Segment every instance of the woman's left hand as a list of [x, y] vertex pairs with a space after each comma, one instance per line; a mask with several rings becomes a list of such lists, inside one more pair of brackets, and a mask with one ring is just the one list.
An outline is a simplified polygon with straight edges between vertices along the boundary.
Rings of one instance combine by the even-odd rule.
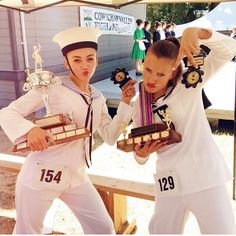
[[158, 139], [152, 142], [151, 143], [151, 139], [150, 139], [146, 141], [144, 145], [138, 144], [135, 145], [135, 151], [136, 155], [137, 155], [142, 158], [145, 158], [151, 154], [151, 153], [156, 152], [163, 148], [167, 145], [168, 141], [162, 141]]
[[184, 30], [180, 44], [179, 54], [173, 67], [173, 71], [174, 70], [178, 67], [181, 62], [182, 58], [185, 56], [187, 57], [190, 64], [197, 68], [198, 66], [193, 56], [198, 54], [200, 50], [199, 43], [200, 39], [207, 39], [211, 37], [212, 36], [212, 32], [210, 29], [206, 29], [195, 27], [189, 27]]
[[131, 100], [135, 95], [136, 94], [134, 85], [138, 82], [137, 81], [132, 79], [128, 86], [124, 86], [126, 87], [122, 90], [122, 96], [121, 101], [127, 104], [129, 104]]

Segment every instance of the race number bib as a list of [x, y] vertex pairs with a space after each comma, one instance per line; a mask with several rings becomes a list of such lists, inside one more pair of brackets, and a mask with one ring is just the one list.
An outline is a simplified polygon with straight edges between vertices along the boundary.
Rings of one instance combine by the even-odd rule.
[[50, 165], [41, 163], [37, 163], [35, 167], [35, 176], [33, 185], [39, 188], [55, 190], [60, 191], [68, 187], [70, 183], [70, 181], [69, 168], [62, 165]]
[[166, 171], [159, 172], [156, 174], [154, 174], [154, 177], [156, 185], [156, 191], [157, 197], [160, 196], [173, 196], [179, 193], [179, 185], [177, 176], [175, 171], [173, 170], [168, 170]]

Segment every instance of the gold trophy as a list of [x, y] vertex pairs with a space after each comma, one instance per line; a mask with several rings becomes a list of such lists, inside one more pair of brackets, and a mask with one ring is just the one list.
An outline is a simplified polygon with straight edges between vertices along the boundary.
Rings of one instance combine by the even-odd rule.
[[[39, 53], [41, 48], [39, 44], [38, 46], [34, 46], [33, 58], [35, 59], [35, 71], [28, 76], [24, 85], [23, 90], [27, 92], [32, 89], [42, 89], [43, 92], [42, 97], [45, 107], [46, 111], [46, 115], [43, 117], [34, 119], [31, 121], [41, 128], [44, 129], [53, 134], [55, 145], [63, 143], [72, 141], [80, 138], [87, 137], [91, 135], [90, 131], [86, 127], [78, 128], [76, 123], [74, 121], [72, 112], [68, 112], [66, 115], [62, 114], [52, 114], [49, 105], [49, 97], [47, 93], [47, 88], [51, 85], [56, 83], [60, 83], [59, 78], [55, 77], [53, 73], [49, 71], [42, 70], [42, 59]], [[18, 144], [13, 146], [13, 152], [24, 151], [30, 151], [27, 141], [22, 142]]]
[[128, 76], [129, 74], [126, 70], [125, 68], [119, 68], [119, 67], [115, 69], [116, 70], [112, 72], [111, 81], [113, 81], [114, 84], [119, 84], [119, 86], [123, 91], [131, 82], [132, 84], [132, 80], [131, 77]]
[[131, 128], [131, 132], [128, 136], [128, 139], [124, 139], [117, 141], [117, 148], [123, 151], [128, 152], [134, 151], [136, 143], [137, 144], [139, 144], [144, 145], [150, 138], [151, 142], [151, 143], [157, 140], [166, 141], [167, 141], [167, 144], [172, 144], [176, 142], [181, 142], [181, 136], [176, 132], [172, 129], [170, 127], [171, 122], [170, 115], [167, 110], [164, 116], [164, 121], [165, 119], [166, 124], [160, 124], [156, 123], [136, 128], [132, 129]]
[[140, 98], [140, 103], [141, 121], [142, 127], [133, 128], [128, 136], [126, 140], [125, 135], [124, 127], [122, 124], [123, 139], [117, 141], [117, 148], [123, 151], [128, 152], [134, 151], [135, 145], [139, 144], [143, 145], [150, 139], [152, 143], [157, 140], [166, 141], [168, 145], [178, 142], [181, 142], [181, 135], [174, 130], [171, 126], [171, 119], [169, 110], [167, 109], [164, 111], [160, 111], [161, 114], [165, 123], [160, 124], [158, 123], [153, 123], [153, 119], [151, 109], [151, 95], [146, 92], [143, 85], [143, 81], [139, 84]]

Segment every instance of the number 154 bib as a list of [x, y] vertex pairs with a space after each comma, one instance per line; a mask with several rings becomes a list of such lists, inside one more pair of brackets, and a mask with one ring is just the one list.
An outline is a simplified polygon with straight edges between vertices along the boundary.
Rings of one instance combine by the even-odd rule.
[[49, 165], [42, 163], [37, 163], [34, 169], [35, 173], [33, 180], [33, 185], [41, 189], [48, 189], [60, 191], [64, 189], [69, 186], [70, 181], [69, 168], [62, 165]]

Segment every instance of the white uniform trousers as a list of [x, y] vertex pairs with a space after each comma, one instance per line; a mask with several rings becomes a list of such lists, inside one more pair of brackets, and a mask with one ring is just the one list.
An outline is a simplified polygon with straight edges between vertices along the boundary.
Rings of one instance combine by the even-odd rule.
[[155, 204], [155, 209], [153, 215], [149, 224], [149, 232], [152, 234], [179, 234], [183, 233], [185, 223], [188, 217], [189, 210], [195, 215], [197, 220], [200, 230], [202, 234], [236, 234], [236, 227], [231, 203], [229, 195], [225, 186], [221, 186], [219, 187], [211, 188], [211, 189], [191, 194], [178, 197], [169, 197], [157, 198]]
[[95, 188], [90, 181], [86, 183], [71, 189], [62, 192], [58, 192], [49, 190], [45, 190], [37, 191], [32, 189], [25, 186], [20, 183], [17, 183], [16, 192], [16, 208], [17, 216], [15, 228], [13, 233], [20, 234], [38, 234], [42, 233], [43, 224], [44, 218], [54, 199], [59, 198], [67, 204], [79, 221], [82, 227], [85, 234], [114, 234], [114, 226], [112, 221], [100, 196]]

